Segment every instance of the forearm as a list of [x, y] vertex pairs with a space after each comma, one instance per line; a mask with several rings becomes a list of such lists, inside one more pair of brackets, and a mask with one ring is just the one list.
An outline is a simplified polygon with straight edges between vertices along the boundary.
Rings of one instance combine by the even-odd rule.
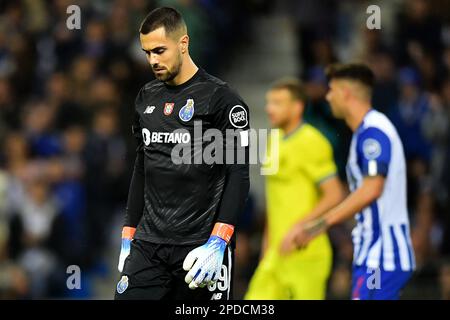
[[322, 182], [319, 186], [321, 195], [319, 200], [316, 206], [310, 211], [308, 215], [301, 219], [301, 223], [306, 223], [314, 220], [325, 214], [329, 210], [338, 205], [344, 198], [344, 190], [342, 184], [337, 176], [334, 176]]
[[125, 216], [124, 226], [136, 228], [142, 216], [144, 207], [144, 186], [145, 182], [144, 163], [144, 155], [142, 151], [138, 151], [136, 157], [135, 163], [130, 185]]
[[343, 201], [338, 205], [323, 215], [305, 224], [303, 229], [311, 236], [315, 236], [325, 231], [332, 226], [342, 222], [352, 217], [367, 207], [381, 195], [382, 191], [382, 187], [377, 187], [371, 183], [363, 183], [356, 191], [352, 193]]
[[233, 164], [227, 166], [227, 172], [222, 200], [220, 204], [217, 218], [217, 222], [229, 224], [235, 226], [237, 222], [239, 214], [243, 212], [248, 195], [250, 183], [249, 182], [249, 168], [248, 164]]
[[307, 222], [312, 221], [320, 217], [326, 213], [326, 212], [339, 204], [343, 199], [343, 193], [338, 193], [340, 194], [334, 194], [323, 196], [319, 201], [312, 211], [303, 219], [302, 218], [302, 222]]
[[370, 189], [368, 186], [363, 185], [348, 196], [344, 201], [324, 215], [324, 219], [327, 226], [328, 227], [338, 224], [352, 217], [365, 208], [378, 198], [379, 194]]

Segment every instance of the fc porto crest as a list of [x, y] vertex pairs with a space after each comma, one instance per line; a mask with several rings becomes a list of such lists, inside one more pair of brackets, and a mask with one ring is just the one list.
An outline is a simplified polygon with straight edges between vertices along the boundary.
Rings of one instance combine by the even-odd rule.
[[185, 105], [180, 109], [179, 114], [180, 119], [185, 122], [191, 120], [194, 114], [194, 100], [192, 99], [187, 99], [187, 101]]
[[120, 295], [121, 294], [128, 288], [129, 281], [127, 276], [122, 276], [121, 280], [118, 282], [117, 287], [117, 291]]
[[169, 115], [172, 113], [174, 107], [174, 103], [165, 103], [164, 110], [164, 115], [168, 116]]

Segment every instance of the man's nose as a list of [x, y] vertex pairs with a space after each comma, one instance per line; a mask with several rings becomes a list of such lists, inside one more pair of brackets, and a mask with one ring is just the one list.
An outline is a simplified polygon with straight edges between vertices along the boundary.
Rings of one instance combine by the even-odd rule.
[[153, 66], [151, 67], [156, 67], [159, 63], [159, 61], [156, 55], [155, 54], [151, 54], [149, 58], [150, 62], [150, 64]]

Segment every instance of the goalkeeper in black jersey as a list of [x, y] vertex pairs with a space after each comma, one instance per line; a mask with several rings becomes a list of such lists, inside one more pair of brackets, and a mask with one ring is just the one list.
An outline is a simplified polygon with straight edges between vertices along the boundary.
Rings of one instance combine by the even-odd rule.
[[138, 94], [135, 103], [135, 118], [132, 129], [138, 143], [135, 165], [129, 192], [124, 226], [122, 232], [122, 246], [119, 261], [121, 276], [116, 288], [115, 299], [232, 299], [232, 269], [234, 230], [238, 216], [243, 210], [249, 189], [248, 146], [249, 114], [248, 108], [241, 98], [222, 81], [210, 75], [196, 66], [189, 55], [187, 29], [182, 17], [175, 9], [164, 7], [153, 10], [144, 20], [140, 29], [140, 41], [156, 79], [144, 85]]

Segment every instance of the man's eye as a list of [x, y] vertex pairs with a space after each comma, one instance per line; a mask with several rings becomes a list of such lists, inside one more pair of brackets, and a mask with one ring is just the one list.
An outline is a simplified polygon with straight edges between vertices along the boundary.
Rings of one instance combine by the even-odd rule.
[[158, 49], [160, 50], [156, 50], [155, 53], [157, 54], [161, 54], [166, 50], [162, 49]]

